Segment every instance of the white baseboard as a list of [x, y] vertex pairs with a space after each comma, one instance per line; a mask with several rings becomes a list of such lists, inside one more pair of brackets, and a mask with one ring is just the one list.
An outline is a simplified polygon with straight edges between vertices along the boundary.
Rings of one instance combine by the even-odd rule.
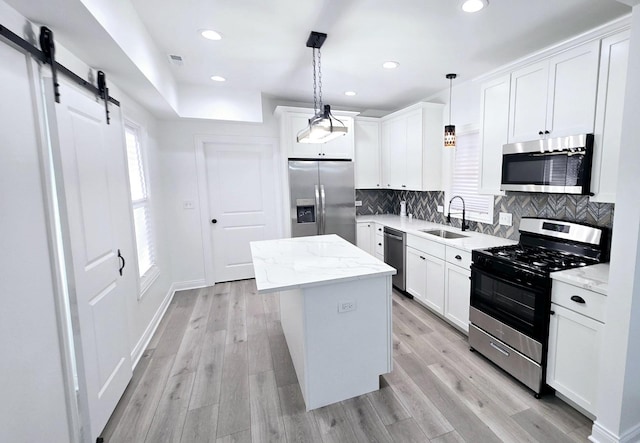
[[149, 343], [166, 312], [175, 293], [174, 285], [172, 284], [169, 288], [164, 298], [144, 332], [131, 353], [132, 368], [134, 371], [138, 363]]
[[204, 279], [203, 279], [189, 281], [177, 282], [172, 283], [168, 290], [166, 295], [143, 334], [131, 353], [132, 367], [134, 370], [157, 329], [169, 306], [174, 296], [177, 291], [200, 288], [207, 286]]
[[207, 286], [207, 285], [204, 279], [199, 279], [197, 280], [186, 281], [180, 282], [174, 282], [172, 285], [173, 290], [177, 292], [177, 291], [193, 289], [202, 288]]
[[592, 434], [589, 438], [590, 442], [601, 443], [634, 443], [640, 441], [640, 423], [635, 426], [620, 436], [618, 436], [604, 427], [597, 421], [595, 421], [592, 430]]

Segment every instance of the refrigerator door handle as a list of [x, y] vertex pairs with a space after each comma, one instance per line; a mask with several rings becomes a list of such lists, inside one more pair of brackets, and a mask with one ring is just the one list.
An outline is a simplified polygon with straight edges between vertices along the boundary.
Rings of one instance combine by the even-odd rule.
[[320, 191], [322, 210], [322, 218], [321, 216], [322, 224], [322, 229], [321, 234], [325, 235], [326, 225], [326, 213], [325, 196], [325, 192], [324, 185], [320, 185]]
[[315, 205], [316, 217], [317, 235], [321, 235], [321, 225], [323, 217], [322, 215], [318, 216], [320, 209], [320, 194], [318, 185], [315, 185]]

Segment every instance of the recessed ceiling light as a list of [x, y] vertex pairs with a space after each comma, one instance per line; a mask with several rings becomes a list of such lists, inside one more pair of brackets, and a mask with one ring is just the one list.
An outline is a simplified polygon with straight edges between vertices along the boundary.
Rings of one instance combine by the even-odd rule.
[[226, 80], [227, 79], [221, 76], [215, 75], [210, 77], [212, 81], [221, 82], [225, 82]]
[[394, 69], [398, 67], [399, 65], [399, 63], [394, 61], [387, 61], [382, 64], [383, 68], [388, 69]]
[[222, 39], [222, 35], [216, 31], [208, 29], [201, 29], [199, 31], [202, 37], [209, 40], [220, 40]]
[[477, 12], [488, 6], [488, 0], [465, 0], [462, 4], [462, 10], [466, 12], [471, 13]]
[[346, 91], [344, 94], [347, 96], [355, 96], [356, 94], [356, 92], [354, 91]]

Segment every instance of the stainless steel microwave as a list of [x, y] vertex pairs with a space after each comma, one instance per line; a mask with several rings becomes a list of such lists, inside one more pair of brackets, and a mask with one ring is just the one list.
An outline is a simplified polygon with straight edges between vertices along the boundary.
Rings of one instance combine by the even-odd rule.
[[508, 144], [503, 146], [501, 190], [512, 191], [577, 194], [586, 195], [590, 194], [590, 187], [594, 137], [592, 133], [580, 135]]

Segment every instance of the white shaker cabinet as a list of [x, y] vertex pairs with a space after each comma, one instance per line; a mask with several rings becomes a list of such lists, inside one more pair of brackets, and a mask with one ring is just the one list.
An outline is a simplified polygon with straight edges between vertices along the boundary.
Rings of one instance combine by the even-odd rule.
[[354, 154], [354, 116], [358, 113], [342, 111], [332, 111], [335, 116], [347, 126], [348, 130], [347, 134], [332, 140], [326, 143], [298, 143], [296, 138], [298, 133], [303, 129], [308, 126], [308, 120], [314, 115], [314, 111], [310, 109], [293, 107], [277, 106], [275, 113], [280, 119], [280, 132], [281, 138], [280, 142], [288, 158], [313, 159], [352, 159]]
[[356, 117], [354, 122], [355, 150], [355, 187], [358, 189], [382, 189], [381, 155], [381, 138], [380, 119], [376, 118]]
[[508, 142], [509, 120], [510, 75], [506, 75], [481, 85], [481, 156], [479, 192], [483, 194], [497, 195], [503, 193], [500, 189], [502, 168], [502, 146]]
[[557, 391], [591, 414], [595, 414], [598, 376], [598, 366], [604, 315], [604, 303], [607, 296], [553, 280], [549, 337], [547, 375], [547, 383]]
[[421, 237], [411, 235], [407, 235], [407, 242], [406, 255], [407, 259], [406, 290], [424, 305], [440, 315], [444, 315], [445, 261], [445, 246], [441, 243], [430, 241]]
[[367, 252], [372, 255], [374, 255], [374, 240], [375, 238], [374, 223], [370, 222], [358, 222], [356, 225], [356, 245], [361, 249]]
[[381, 128], [382, 138], [382, 167], [383, 187], [389, 189], [422, 191], [441, 190], [442, 186], [441, 179], [443, 139], [442, 112], [444, 105], [432, 103], [420, 103], [393, 113], [382, 118]]
[[468, 334], [469, 322], [470, 290], [470, 272], [471, 253], [447, 246], [446, 251], [445, 279], [444, 314], [445, 318]]
[[615, 203], [621, 132], [627, 69], [630, 30], [602, 39], [599, 80], [598, 85], [598, 95], [595, 120], [594, 145], [591, 191], [595, 194], [590, 200], [596, 202], [602, 202]]
[[558, 137], [593, 132], [597, 89], [599, 53], [600, 41], [594, 41], [557, 54], [550, 58], [519, 69], [511, 73], [511, 95], [508, 139], [510, 143], [548, 137]]

